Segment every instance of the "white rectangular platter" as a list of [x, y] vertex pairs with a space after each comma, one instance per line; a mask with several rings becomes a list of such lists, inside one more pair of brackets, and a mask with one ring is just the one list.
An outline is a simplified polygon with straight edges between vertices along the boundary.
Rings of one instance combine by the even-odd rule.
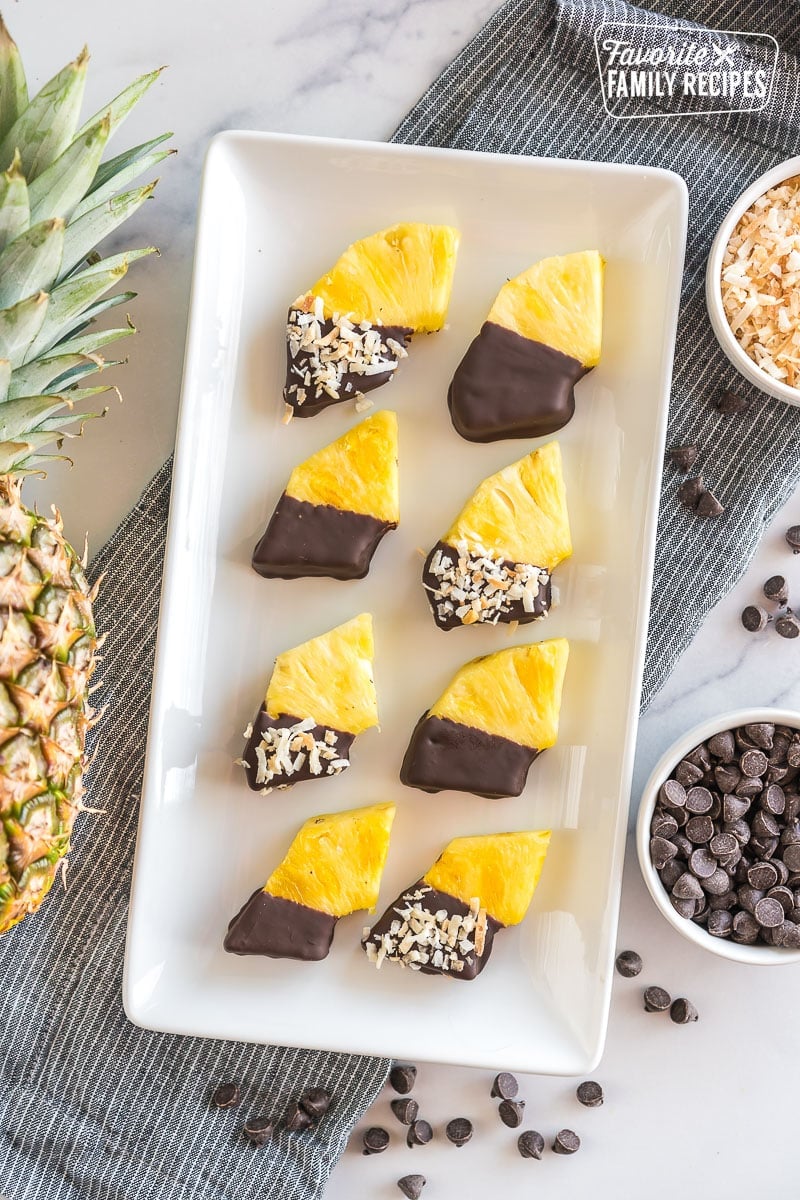
[[[601, 1056], [606, 1029], [631, 772], [641, 681], [671, 368], [687, 221], [687, 190], [677, 175], [652, 169], [229, 131], [213, 139], [205, 166], [142, 808], [128, 935], [124, 1001], [131, 1021], [162, 1031], [561, 1074], [588, 1072]], [[517, 642], [566, 635], [571, 643], [559, 742], [533, 765], [527, 787], [518, 799], [491, 801], [453, 792], [430, 796], [399, 784], [398, 770], [412, 727], [462, 661], [511, 644], [508, 628], [469, 627], [445, 633], [435, 628], [420, 581], [422, 558], [482, 478], [533, 449], [534, 441], [467, 444], [452, 430], [445, 400], [450, 377], [503, 282], [542, 256], [596, 247], [607, 259], [603, 355], [600, 365], [577, 386], [577, 415], [561, 433], [575, 556], [554, 574], [561, 601], [546, 621], [517, 629]], [[447, 329], [415, 340], [393, 383], [372, 394], [376, 405], [397, 410], [400, 426], [401, 526], [381, 543], [365, 581], [264, 580], [250, 569], [251, 552], [294, 465], [362, 419], [350, 404], [282, 425], [286, 309], [351, 241], [404, 219], [458, 225], [462, 238]], [[221, 949], [227, 922], [279, 861], [300, 824], [312, 814], [388, 800], [398, 804], [379, 910], [426, 869], [453, 835], [552, 827], [552, 845], [532, 908], [523, 924], [498, 936], [491, 962], [480, 978], [467, 984], [368, 963], [358, 943], [366, 913], [339, 921], [330, 957], [316, 964], [231, 956]], [[248, 790], [235, 760], [243, 750], [242, 731], [258, 710], [276, 654], [363, 611], [374, 614], [380, 727], [359, 737], [349, 772], [262, 797]]]

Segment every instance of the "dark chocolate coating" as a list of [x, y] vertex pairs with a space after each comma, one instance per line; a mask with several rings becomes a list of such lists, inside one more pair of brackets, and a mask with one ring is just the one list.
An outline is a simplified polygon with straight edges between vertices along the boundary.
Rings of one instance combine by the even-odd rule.
[[[256, 782], [257, 764], [255, 749], [268, 729], [290, 727], [298, 723], [302, 718], [291, 715], [270, 716], [263, 704], [253, 723], [253, 730], [247, 742], [242, 758], [246, 764], [245, 773], [248, 785], [252, 790], [259, 791], [266, 786], [273, 787], [283, 784], [291, 785], [295, 783], [311, 779], [322, 779], [328, 777], [324, 771], [319, 776], [311, 773], [308, 758], [298, 771], [290, 775], [275, 776], [268, 784], [260, 784]], [[348, 759], [355, 735], [334, 729], [338, 739], [333, 748], [339, 758]], [[323, 741], [328, 727], [315, 725], [310, 732], [316, 740]]]
[[287, 958], [305, 961], [317, 961], [326, 957], [329, 953], [337, 918], [302, 904], [270, 895], [259, 889], [249, 899], [230, 923], [224, 941], [224, 948], [227, 952], [242, 955], [260, 955], [272, 958]]
[[[448, 913], [448, 917], [455, 915], [466, 916], [470, 911], [470, 906], [457, 898], [432, 887], [422, 879], [402, 893], [386, 910], [371, 930], [367, 941], [389, 932], [392, 921], [398, 918], [395, 909], [407, 903], [406, 897], [422, 888], [428, 889], [419, 903], [433, 913], [443, 909]], [[484, 968], [491, 954], [495, 933], [505, 927], [487, 912], [487, 925], [483, 953], [479, 958], [473, 953], [462, 959], [465, 965], [461, 972], [447, 971], [428, 965], [421, 966], [420, 971], [426, 974], [445, 974], [450, 978], [467, 981], [476, 978]]]
[[518, 796], [524, 788], [529, 767], [540, 752], [508, 739], [476, 728], [426, 713], [419, 720], [412, 735], [401, 766], [400, 779], [403, 784], [429, 792], [448, 790], [462, 791], [493, 799]]
[[[295, 366], [305, 372], [309, 359], [313, 356], [311, 352], [300, 350], [293, 358], [287, 340], [287, 356], [286, 383], [283, 394], [285, 402], [291, 406], [295, 417], [311, 417], [332, 406], [373, 390], [392, 380], [397, 368], [367, 376], [346, 371], [339, 385], [339, 397], [331, 397], [321, 388], [315, 388], [313, 384], [307, 390], [307, 397], [302, 405], [298, 405], [296, 394], [292, 389], [296, 385], [304, 387], [303, 378], [291, 370]], [[413, 331], [410, 327], [385, 325], [381, 326], [375, 325], [385, 345], [387, 338], [391, 338], [405, 348], [412, 337]], [[319, 323], [323, 336], [327, 335], [335, 326], [330, 318]], [[388, 350], [386, 356], [395, 361], [397, 356]]]
[[574, 384], [589, 372], [579, 360], [487, 320], [471, 344], [456, 370], [448, 392], [448, 404], [454, 427], [463, 438], [476, 442], [488, 442], [508, 438], [525, 438], [549, 435], [566, 425], [575, 412]]
[[[442, 619], [437, 612], [440, 601], [430, 589], [438, 586], [440, 582], [430, 570], [430, 565], [437, 551], [440, 550], [454, 558], [458, 559], [458, 549], [440, 540], [432, 549], [425, 560], [422, 579], [435, 622], [439, 628], [447, 631], [464, 625], [463, 621], [452, 612]], [[521, 600], [510, 601], [508, 611], [500, 614], [496, 623], [510, 623], [515, 621], [524, 624], [543, 617], [549, 610], [551, 605], [551, 584], [549, 579], [546, 585], [539, 584], [538, 593], [534, 601], [534, 612], [526, 612]], [[516, 565], [510, 560], [504, 560], [503, 565], [512, 569]]]
[[296, 499], [284, 493], [279, 500], [265, 532], [253, 551], [252, 566], [257, 573], [268, 578], [329, 577], [344, 580], [364, 578], [368, 572], [372, 557], [379, 542], [389, 530], [396, 528], [396, 523], [382, 521], [374, 517], [338, 508], [332, 505], [316, 504]]

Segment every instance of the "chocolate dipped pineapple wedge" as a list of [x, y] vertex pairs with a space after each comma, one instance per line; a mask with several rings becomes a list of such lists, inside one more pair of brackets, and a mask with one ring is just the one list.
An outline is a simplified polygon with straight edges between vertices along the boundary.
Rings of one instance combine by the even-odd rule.
[[261, 576], [287, 578], [328, 576], [338, 579], [364, 578], [378, 544], [387, 532], [397, 527], [399, 520], [397, 414], [385, 410], [373, 415], [295, 467], [265, 531], [253, 553], [252, 566]]
[[544, 259], [501, 287], [486, 320], [455, 372], [447, 398], [454, 427], [467, 441], [486, 442], [507, 438], [536, 437], [551, 434], [569, 422], [575, 411], [574, 385], [599, 362], [602, 334], [604, 260], [595, 249]]
[[337, 775], [350, 766], [349, 753], [357, 735], [378, 723], [377, 699], [373, 677], [374, 646], [371, 614], [365, 613], [325, 633], [278, 655], [263, 703], [253, 723], [244, 731], [247, 741], [242, 760], [249, 788], [265, 794], [301, 781]]
[[376, 905], [396, 806], [388, 803], [312, 817], [300, 828], [284, 858], [263, 887], [255, 892], [229, 924], [223, 947], [231, 953], [313, 961], [323, 959], [328, 954], [338, 919], [360, 909], [373, 910]]
[[384, 961], [395, 962], [426, 974], [440, 974], [471, 981], [483, 970], [491, 954], [495, 935], [504, 928], [518, 924], [524, 919], [538, 884], [551, 836], [549, 831], [524, 831], [453, 839], [426, 874], [398, 897], [371, 929], [365, 929], [362, 941], [369, 960], [379, 968]]
[[353, 243], [328, 272], [290, 306], [287, 327], [287, 370], [284, 397], [288, 416], [311, 417], [328, 407], [374, 389], [391, 380], [413, 334], [433, 332], [442, 329], [448, 308], [460, 234], [452, 227], [419, 223], [401, 223]]
[[436, 624], [444, 630], [477, 623], [529, 622], [546, 616], [551, 604], [551, 573], [556, 566], [571, 555], [572, 547], [559, 443], [551, 442], [483, 481], [442, 539], [431, 549], [423, 567], [423, 582]]
[[422, 716], [413, 733], [402, 763], [400, 776], [402, 783], [431, 793], [446, 790], [464, 791], [492, 799], [519, 795], [524, 787], [529, 767], [537, 756], [557, 741], [562, 690], [569, 649], [566, 639], [561, 638], [530, 645], [517, 646], [474, 659], [462, 666], [434, 705]]

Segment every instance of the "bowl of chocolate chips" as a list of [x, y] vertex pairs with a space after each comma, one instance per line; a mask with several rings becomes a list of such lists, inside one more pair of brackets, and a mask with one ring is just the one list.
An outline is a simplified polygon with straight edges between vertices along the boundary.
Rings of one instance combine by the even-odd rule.
[[800, 961], [800, 713], [769, 708], [733, 711], [702, 723], [680, 738], [660, 760], [643, 790], [637, 824], [637, 850], [644, 879], [656, 905], [679, 933], [698, 945], [735, 961], [769, 965]]

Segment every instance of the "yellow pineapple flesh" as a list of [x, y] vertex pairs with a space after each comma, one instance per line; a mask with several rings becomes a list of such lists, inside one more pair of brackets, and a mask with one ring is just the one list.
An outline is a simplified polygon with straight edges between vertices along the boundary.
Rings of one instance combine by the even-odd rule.
[[348, 315], [354, 320], [409, 328], [416, 332], [432, 332], [441, 329], [445, 321], [450, 297], [460, 235], [455, 228], [421, 223], [400, 223], [351, 244], [333, 267], [321, 277], [297, 304], [309, 306], [309, 298], [320, 297], [323, 303], [325, 316]]
[[297, 500], [319, 505], [329, 505], [342, 510], [362, 514], [395, 525], [399, 522], [398, 451], [397, 418], [395, 412], [381, 411], [368, 418], [294, 468], [284, 493]]
[[458, 838], [453, 839], [423, 878], [423, 882], [467, 904], [476, 898], [491, 917], [504, 926], [512, 926], [522, 921], [529, 907], [539, 880], [551, 837], [550, 831], [523, 831]]
[[312, 817], [299, 830], [281, 863], [270, 876], [263, 888], [264, 892], [339, 918], [361, 909], [372, 911], [377, 903], [381, 879], [388, 851], [390, 835], [396, 807], [392, 802]]
[[543, 259], [509, 281], [501, 288], [488, 315], [488, 321], [578, 360], [586, 369], [595, 366], [600, 359], [602, 334], [604, 260], [597, 250], [589, 250]]

